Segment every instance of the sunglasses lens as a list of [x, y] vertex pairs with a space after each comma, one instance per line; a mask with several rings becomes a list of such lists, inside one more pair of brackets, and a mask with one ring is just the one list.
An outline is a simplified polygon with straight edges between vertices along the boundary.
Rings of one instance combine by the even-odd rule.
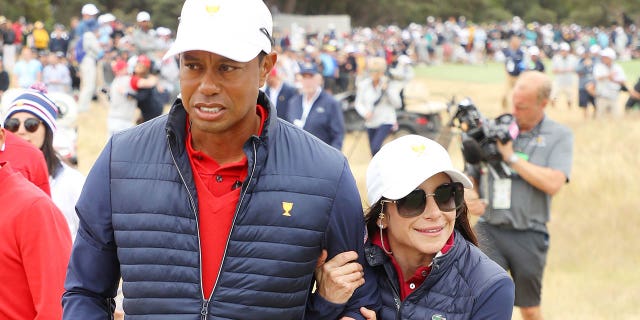
[[38, 119], [33, 118], [29, 118], [24, 121], [24, 125], [26, 130], [33, 133], [34, 132], [38, 129], [40, 122]]
[[18, 119], [12, 118], [11, 119], [7, 119], [4, 124], [5, 129], [6, 129], [9, 131], [14, 133], [18, 131], [20, 125], [20, 121]]
[[458, 183], [450, 183], [439, 186], [435, 191], [434, 198], [440, 210], [445, 211], [453, 211], [457, 209], [462, 203], [463, 197], [463, 188], [462, 184]]
[[413, 191], [403, 198], [398, 200], [397, 203], [398, 212], [401, 216], [406, 217], [414, 217], [420, 215], [424, 211], [426, 203], [426, 196], [424, 191], [420, 189]]

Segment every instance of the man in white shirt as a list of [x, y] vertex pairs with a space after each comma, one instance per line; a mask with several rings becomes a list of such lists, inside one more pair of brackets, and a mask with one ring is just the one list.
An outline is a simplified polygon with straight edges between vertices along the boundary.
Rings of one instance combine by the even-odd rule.
[[616, 52], [611, 48], [605, 48], [600, 52], [601, 60], [594, 67], [593, 73], [596, 84], [596, 118], [602, 117], [606, 113], [613, 115], [614, 117], [618, 117], [622, 115], [621, 105], [618, 105], [618, 97], [622, 84], [626, 81], [626, 77], [624, 71], [620, 65], [614, 62], [616, 58]]

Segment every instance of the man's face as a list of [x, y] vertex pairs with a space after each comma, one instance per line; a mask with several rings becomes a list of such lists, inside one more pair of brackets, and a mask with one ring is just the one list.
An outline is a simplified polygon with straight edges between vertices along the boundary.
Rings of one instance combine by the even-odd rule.
[[193, 134], [209, 134], [238, 133], [246, 131], [246, 127], [254, 124], [256, 113], [256, 105], [259, 88], [264, 84], [267, 75], [275, 63], [276, 55], [272, 53], [264, 57], [260, 63], [258, 56], [249, 62], [238, 62], [219, 55], [204, 51], [189, 51], [182, 54], [180, 58], [180, 81], [182, 100], [185, 109], [191, 121], [191, 129]]
[[306, 94], [309, 95], [315, 94], [316, 91], [321, 84], [322, 79], [321, 75], [317, 74], [302, 74], [301, 77], [301, 91]]
[[518, 86], [517, 83], [513, 93], [513, 115], [515, 116], [517, 124], [521, 131], [528, 131], [534, 128], [536, 124], [540, 121], [544, 113], [544, 102], [540, 102], [537, 96], [537, 92], [534, 87], [528, 86]]

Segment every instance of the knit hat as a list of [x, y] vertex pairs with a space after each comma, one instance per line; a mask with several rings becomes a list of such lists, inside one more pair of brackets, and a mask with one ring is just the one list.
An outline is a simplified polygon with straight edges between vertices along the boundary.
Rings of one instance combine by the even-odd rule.
[[56, 124], [56, 120], [58, 112], [58, 108], [54, 101], [47, 96], [45, 92], [34, 89], [26, 89], [16, 97], [11, 103], [2, 122], [3, 123], [14, 114], [18, 112], [28, 112], [34, 115], [44, 122], [51, 130], [53, 132], [55, 132], [57, 128]]

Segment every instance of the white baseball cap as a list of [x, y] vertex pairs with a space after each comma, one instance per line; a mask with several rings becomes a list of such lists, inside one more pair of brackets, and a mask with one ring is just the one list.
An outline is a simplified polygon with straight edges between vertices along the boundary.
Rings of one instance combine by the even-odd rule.
[[91, 3], [88, 3], [83, 6], [81, 10], [81, 13], [87, 15], [95, 15], [99, 13], [99, 11], [95, 5]]
[[540, 51], [538, 47], [536, 46], [532, 46], [528, 48], [528, 53], [533, 56], [540, 56]]
[[263, 0], [186, 0], [183, 6], [177, 31], [175, 41], [165, 55], [163, 59], [191, 50], [202, 50], [217, 54], [238, 62], [247, 62], [254, 58], [262, 51], [270, 53], [272, 49], [272, 34], [273, 24], [272, 15]]
[[407, 195], [427, 179], [441, 172], [448, 174], [452, 181], [462, 183], [465, 188], [472, 188], [473, 184], [467, 176], [454, 167], [447, 151], [438, 143], [425, 137], [417, 135], [407, 135], [394, 140], [384, 145], [373, 157], [367, 169], [367, 193], [368, 203], [372, 206], [382, 198], [397, 200]]
[[169, 28], [163, 27], [160, 27], [156, 28], [156, 34], [159, 36], [167, 36], [171, 35], [171, 31], [172, 32]]
[[614, 60], [616, 59], [616, 54], [614, 50], [612, 48], [608, 47], [600, 51], [600, 56], [602, 57], [606, 57], [611, 59]]
[[570, 51], [571, 48], [569, 44], [565, 42], [561, 42], [563, 43], [560, 43], [560, 45], [559, 49], [562, 51]]
[[137, 14], [136, 19], [137, 22], [150, 21], [151, 19], [151, 18], [149, 13], [145, 11], [141, 11]]

